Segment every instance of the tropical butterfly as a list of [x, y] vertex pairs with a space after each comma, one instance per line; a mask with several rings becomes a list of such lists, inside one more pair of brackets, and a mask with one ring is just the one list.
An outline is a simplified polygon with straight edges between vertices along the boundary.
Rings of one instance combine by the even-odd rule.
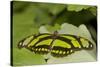
[[39, 54], [44, 55], [49, 53], [54, 57], [64, 57], [73, 53], [76, 51], [83, 50], [83, 49], [85, 50], [89, 50], [93, 49], [93, 44], [87, 39], [79, 36], [67, 34], [58, 34], [58, 32], [56, 31], [52, 34], [47, 33], [43, 33], [36, 35], [32, 35], [25, 38], [19, 42], [18, 47], [21, 48], [26, 48], [31, 51], [35, 53], [35, 54]]

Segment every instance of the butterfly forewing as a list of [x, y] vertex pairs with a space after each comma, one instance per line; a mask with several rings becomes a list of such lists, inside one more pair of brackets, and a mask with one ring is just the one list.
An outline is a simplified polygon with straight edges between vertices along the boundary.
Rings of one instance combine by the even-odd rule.
[[29, 36], [25, 38], [18, 43], [18, 47], [21, 48], [26, 47], [34, 38], [34, 36], [32, 35], [30, 36]]
[[45, 34], [32, 35], [25, 38], [18, 43], [18, 47], [24, 48], [22, 47], [31, 48], [29, 47], [34, 46], [37, 41], [39, 41], [39, 39], [49, 36], [49, 34], [43, 33]]
[[69, 35], [65, 34], [64, 34], [60, 36], [70, 40], [73, 45], [73, 46], [75, 50], [84, 49], [92, 49], [93, 48], [93, 44], [87, 39], [79, 36], [71, 35], [67, 34]]
[[30, 47], [32, 51], [36, 53], [37, 54], [46, 54], [50, 52], [48, 51], [52, 50], [50, 48], [51, 46], [50, 45], [52, 42], [52, 38], [51, 34], [43, 34], [40, 36], [36, 37], [33, 41], [29, 43], [27, 47]]

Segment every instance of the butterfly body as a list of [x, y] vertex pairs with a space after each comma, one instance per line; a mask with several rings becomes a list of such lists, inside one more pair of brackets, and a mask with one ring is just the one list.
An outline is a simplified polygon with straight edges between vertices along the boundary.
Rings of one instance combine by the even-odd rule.
[[54, 34], [45, 33], [39, 34], [34, 36], [34, 35], [28, 37], [19, 42], [18, 46], [19, 48], [23, 48], [24, 47], [37, 54], [41, 54], [42, 55], [46, 54], [51, 53], [52, 56], [55, 57], [64, 57], [73, 53], [76, 51], [83, 50], [81, 49], [88, 50], [93, 49], [93, 45], [89, 40], [79, 36], [67, 34], [58, 34], [58, 32], [54, 32]]

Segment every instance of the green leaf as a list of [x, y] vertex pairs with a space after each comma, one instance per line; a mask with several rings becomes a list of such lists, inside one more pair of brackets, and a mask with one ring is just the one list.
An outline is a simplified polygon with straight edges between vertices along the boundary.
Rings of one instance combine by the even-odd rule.
[[54, 31], [58, 31], [60, 29], [60, 25], [58, 24], [53, 25], [55, 26], [48, 25], [44, 25], [39, 28], [39, 32], [42, 33], [54, 33]]
[[52, 18], [48, 13], [41, 9], [40, 9], [37, 7], [35, 14], [35, 20], [34, 18], [35, 23], [39, 25], [39, 26], [50, 23], [50, 22], [52, 19]]
[[77, 12], [73, 11], [65, 11], [60, 15], [58, 16], [60, 17], [56, 17], [58, 18], [54, 20], [54, 23], [58, 23], [61, 24], [65, 22], [66, 22], [79, 26], [77, 25], [88, 23], [89, 21], [90, 20], [96, 17], [88, 10], [84, 10], [82, 11]]
[[53, 31], [58, 31], [60, 29], [60, 25], [56, 23], [55, 25], [51, 26], [52, 25], [48, 25], [44, 26], [48, 29], [47, 30], [53, 33], [55, 32]]
[[70, 11], [76, 11], [76, 12], [80, 11], [84, 9], [87, 9], [91, 6], [85, 5], [74, 5], [70, 4], [72, 5], [67, 5], [67, 10]]
[[20, 66], [31, 65], [42, 64], [46, 64], [45, 61], [41, 55], [38, 55], [33, 53], [26, 49], [22, 49], [20, 50], [16, 48], [13, 48], [13, 61], [12, 62], [14, 66]]
[[27, 6], [28, 8], [29, 4], [28, 2], [25, 2], [13, 1], [13, 9], [14, 13], [16, 13], [24, 11], [26, 8]]
[[58, 4], [51, 4], [43, 3], [45, 4], [41, 3], [43, 4], [39, 4], [39, 8], [40, 7], [43, 9], [47, 10], [47, 11], [52, 13], [53, 15], [57, 15], [58, 14], [63, 10], [64, 10], [66, 5]]
[[92, 7], [88, 10], [92, 12], [91, 13], [95, 16], [97, 15], [97, 8], [96, 7]]

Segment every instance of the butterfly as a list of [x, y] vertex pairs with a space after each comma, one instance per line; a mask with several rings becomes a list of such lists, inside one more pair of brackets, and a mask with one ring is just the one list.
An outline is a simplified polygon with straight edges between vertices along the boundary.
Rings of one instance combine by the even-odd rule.
[[25, 48], [35, 53], [36, 54], [45, 55], [49, 53], [54, 57], [66, 57], [66, 56], [71, 54], [77, 51], [82, 50], [89, 50], [93, 49], [93, 44], [87, 39], [83, 37], [69, 34], [59, 34], [56, 30], [53, 34], [47, 33], [43, 33], [35, 35], [32, 35], [25, 38], [21, 40], [18, 44], [18, 48]]

